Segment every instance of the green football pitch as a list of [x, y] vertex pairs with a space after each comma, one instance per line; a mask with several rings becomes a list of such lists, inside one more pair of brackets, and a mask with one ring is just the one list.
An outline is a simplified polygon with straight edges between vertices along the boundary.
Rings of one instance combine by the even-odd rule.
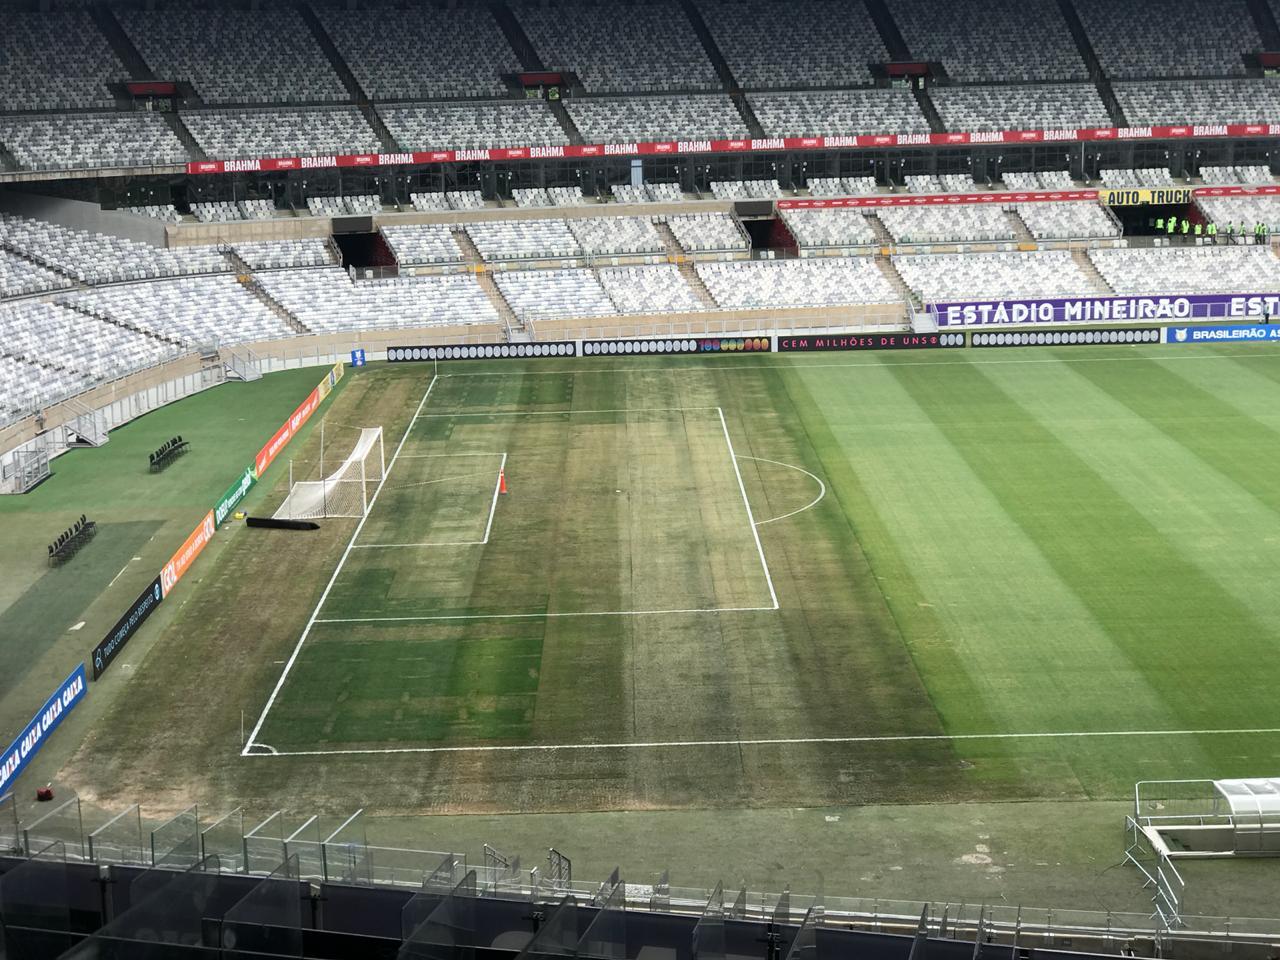
[[[1280, 752], [1276, 652], [1280, 634], [1280, 412], [1280, 355], [1265, 348], [1117, 347], [838, 356], [552, 361], [515, 365], [386, 368], [357, 375], [333, 408], [344, 422], [384, 426], [388, 471], [366, 518], [345, 528], [319, 585], [258, 680], [242, 777], [302, 779], [323, 763], [327, 784], [414, 769], [431, 780], [414, 795], [429, 802], [517, 808], [532, 792], [554, 809], [897, 800], [1123, 797], [1138, 779], [1269, 775]], [[243, 568], [271, 561], [265, 548], [245, 542]]]

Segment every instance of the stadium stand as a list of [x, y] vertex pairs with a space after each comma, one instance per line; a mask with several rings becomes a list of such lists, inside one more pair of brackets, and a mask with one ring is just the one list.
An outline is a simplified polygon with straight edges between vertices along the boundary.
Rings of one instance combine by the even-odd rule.
[[306, 199], [307, 208], [313, 216], [322, 217], [340, 217], [347, 215], [347, 209], [343, 197], [327, 196], [311, 196]]
[[1280, 262], [1267, 247], [1247, 246], [1218, 246], [1183, 249], [1169, 247], [1146, 250], [1124, 248], [1092, 250], [1089, 255], [1100, 273], [1116, 292], [1122, 294], [1228, 292], [1253, 293], [1275, 289], [1280, 283]]
[[912, 207], [896, 206], [876, 209], [876, 215], [896, 241], [903, 243], [930, 243], [952, 241], [1004, 241], [1014, 239], [1013, 227], [1001, 209], [994, 205], [954, 205], [956, 206]]
[[545, 188], [514, 188], [512, 192], [512, 197], [516, 205], [522, 207], [547, 207], [552, 206], [552, 200]]
[[574, 71], [589, 92], [712, 89], [719, 86], [718, 78], [688, 19], [678, 4], [663, 0], [642, 4], [604, 2], [597, 4], [561, 3], [545, 6], [522, 3], [513, 10], [548, 70]]
[[876, 242], [875, 233], [865, 217], [856, 209], [839, 208], [835, 209], [785, 209], [780, 211], [782, 219], [798, 243], [802, 248], [835, 247], [872, 244]]
[[678, 202], [684, 199], [684, 194], [679, 184], [670, 182], [661, 183], [645, 183], [645, 189], [651, 199], [656, 202]]
[[376, 136], [358, 110], [353, 107], [320, 107], [300, 110], [247, 109], [185, 112], [183, 118], [190, 132], [209, 156], [226, 159], [284, 156], [318, 156], [359, 153], [376, 153], [381, 149]]
[[726, 214], [692, 214], [667, 217], [665, 221], [682, 248], [688, 253], [749, 250], [748, 240], [735, 220]]
[[522, 319], [596, 317], [616, 314], [617, 310], [594, 272], [588, 269], [509, 271], [494, 275], [498, 287], [516, 315]]
[[739, 138], [750, 136], [741, 116], [731, 100], [724, 95], [698, 95], [685, 97], [638, 97], [626, 99], [596, 99], [581, 98], [566, 101], [567, 111], [585, 140], [592, 143], [623, 143], [674, 139]]
[[463, 261], [463, 255], [448, 226], [436, 224], [427, 225], [418, 224], [414, 225], [390, 225], [382, 227], [382, 234], [395, 255], [398, 262], [403, 265], [413, 265], [459, 263]]
[[665, 247], [651, 221], [636, 217], [611, 217], [607, 218], [575, 218], [567, 221], [567, 226], [579, 243], [583, 251], [592, 256], [611, 256], [635, 254], [654, 254], [663, 252]]
[[753, 261], [707, 262], [697, 264], [695, 269], [716, 302], [728, 309], [768, 309], [777, 307], [830, 306], [864, 303], [889, 303], [901, 300], [873, 261], [868, 257], [846, 258], [834, 257], [793, 261]]
[[114, 106], [115, 101], [106, 84], [126, 79], [127, 72], [87, 13], [82, 10], [53, 10], [27, 11], [10, 8], [5, 11], [4, 28], [0, 33], [0, 110], [55, 110]]
[[1035, 239], [1115, 238], [1121, 235], [1121, 227], [1106, 210], [1097, 204], [1089, 202], [1037, 202], [1016, 205], [1015, 210]]
[[481, 191], [446, 191], [446, 201], [451, 209], [460, 210], [483, 209], [486, 205]]
[[410, 195], [411, 204], [416, 211], [422, 212], [445, 211], [450, 209], [447, 197], [443, 192], [415, 192]]
[[125, 212], [173, 223], [180, 223], [184, 219], [173, 204], [155, 205], [133, 206], [122, 208]]
[[1080, 295], [1096, 295], [1096, 288], [1067, 251], [1045, 251], [1033, 253], [1025, 252], [893, 256], [893, 263], [909, 288], [924, 302]]
[[[738, 83], [746, 88], [847, 86], [870, 83], [874, 79], [867, 65], [891, 59], [863, 2], [844, 3], [839, 0], [791, 0], [783, 8], [774, 0], [705, 0], [697, 6]], [[779, 24], [782, 29], [761, 30], [761, 24]]]
[[1112, 86], [1130, 124], [1193, 124], [1249, 123], [1280, 116], [1280, 85], [1270, 79], [1198, 79], [1194, 81], [1118, 82]]
[[677, 267], [670, 264], [661, 265], [618, 267], [599, 270], [598, 277], [603, 288], [620, 314], [653, 314], [697, 311], [705, 307]]
[[910, 91], [903, 89], [866, 89], [856, 90], [789, 93], [759, 93], [748, 95], [748, 101], [766, 132], [772, 136], [803, 136], [810, 135], [833, 136], [857, 134], [927, 132], [929, 125]]
[[931, 0], [892, 0], [890, 10], [914, 59], [942, 62], [950, 79], [965, 82], [1017, 81], [1087, 79], [1089, 74], [1057, 4], [1051, 0], [956, 0], [941, 4]]
[[262, 270], [331, 265], [334, 261], [333, 253], [325, 241], [318, 238], [273, 241], [236, 242], [232, 245], [234, 252], [254, 270]]
[[538, 258], [564, 258], [581, 256], [582, 248], [564, 220], [489, 221], [465, 224], [466, 232], [486, 261]]
[[903, 179], [904, 185], [908, 191], [915, 193], [934, 194], [947, 192], [939, 179], [933, 175], [906, 175]]
[[1083, 127], [1108, 127], [1113, 125], [1093, 83], [1053, 84], [934, 87], [930, 95], [948, 130], [959, 131], [1071, 129]]
[[1135, 187], [1153, 187], [1170, 186], [1176, 182], [1169, 170], [1162, 168], [1136, 168], [1132, 169], [1099, 169], [1099, 181], [1103, 186], [1112, 188]]
[[0, 213], [0, 242], [28, 252], [32, 258], [53, 269], [86, 283], [97, 284], [230, 271], [230, 264], [216, 249], [205, 247], [186, 247], [164, 249], [112, 236], [73, 230], [58, 225]]
[[94, 383], [91, 379], [75, 371], [55, 370], [9, 356], [0, 356], [0, 422], [11, 422], [28, 413], [89, 388]]
[[0, 307], [0, 328], [4, 331], [6, 352], [17, 357], [38, 361], [78, 375], [91, 382], [101, 382], [174, 357], [183, 352], [181, 347], [118, 325], [103, 322], [59, 304], [36, 301], [26, 301]]
[[207, 277], [185, 277], [181, 279], [103, 287], [72, 295], [68, 302], [105, 320], [126, 324], [197, 347], [291, 336], [294, 331], [232, 275]]
[[290, 103], [345, 100], [348, 94], [319, 47], [302, 17], [291, 5], [243, 8], [211, 6], [196, 8], [176, 5], [146, 8], [116, 7], [116, 14], [136, 48], [157, 76], [190, 81], [206, 104]]
[[13, 298], [65, 288], [72, 285], [72, 281], [51, 270], [4, 250], [0, 250], [0, 298]]
[[520, 61], [507, 43], [487, 6], [453, 5], [447, 8], [398, 4], [376, 0], [354, 9], [344, 9], [336, 3], [315, 4], [318, 15], [366, 95], [375, 100], [404, 100], [505, 95], [509, 91], [500, 76], [521, 71]]
[[495, 307], [471, 275], [451, 275], [354, 281], [337, 266], [318, 270], [278, 271], [259, 275], [258, 280], [269, 295], [313, 332], [351, 331], [475, 323], [497, 323], [499, 319]]
[[1054, 171], [1040, 171], [1035, 175], [1043, 189], [1074, 189], [1076, 185], [1068, 170], [1056, 170]]
[[1236, 167], [1232, 166], [1217, 166], [1207, 165], [1200, 168], [1200, 176], [1205, 184], [1221, 184], [1246, 185], [1269, 184], [1275, 181], [1268, 167], [1257, 165]]
[[273, 201], [263, 199], [234, 201], [195, 201], [190, 204], [193, 214], [199, 222], [232, 222], [242, 220], [269, 219], [275, 216], [275, 206]]
[[584, 195], [581, 189], [576, 187], [547, 187], [546, 191], [553, 206], [566, 206], [583, 205], [593, 202], [590, 198]]
[[403, 148], [417, 150], [433, 148], [470, 148], [561, 145], [568, 142], [568, 138], [546, 103], [540, 100], [518, 101], [380, 106], [378, 110], [388, 129]]
[[114, 114], [110, 113], [64, 114], [51, 115], [24, 115], [0, 117], [0, 141], [24, 168], [53, 170], [185, 164], [189, 158], [187, 150], [160, 116], [144, 113]]
[[1254, 224], [1261, 222], [1267, 225], [1273, 233], [1280, 229], [1280, 198], [1273, 196], [1242, 196], [1238, 197], [1200, 197], [1198, 202], [1207, 219], [1220, 225], [1245, 223], [1247, 229], [1251, 230]]
[[382, 200], [378, 195], [364, 194], [348, 195], [342, 197], [346, 212], [355, 215], [374, 215], [382, 212], [383, 206]]
[[[1108, 0], [1073, 0], [1078, 13], [1102, 68], [1114, 78], [1192, 77], [1238, 75], [1245, 73], [1242, 53], [1257, 51], [1263, 47], [1245, 0], [1216, 0], [1211, 17], [1205, 15], [1206, 7], [1197, 0], [1128, 0], [1124, 4]], [[1195, 24], [1195, 43], [1185, 43], [1187, 24]]]
[[979, 188], [970, 174], [938, 174], [937, 179], [944, 192], [970, 193]]
[[767, 199], [783, 197], [784, 193], [780, 183], [776, 180], [746, 180], [712, 181], [710, 186], [712, 194], [716, 199]]

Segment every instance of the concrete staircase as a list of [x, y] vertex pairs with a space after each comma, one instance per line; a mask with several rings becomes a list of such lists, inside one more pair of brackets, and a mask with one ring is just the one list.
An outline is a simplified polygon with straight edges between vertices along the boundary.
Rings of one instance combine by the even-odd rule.
[[1101, 295], [1113, 295], [1115, 291], [1102, 275], [1085, 250], [1071, 250], [1071, 258], [1079, 267], [1081, 271], [1090, 281], [1097, 293]]
[[891, 246], [896, 242], [891, 234], [876, 214], [872, 213], [864, 213], [863, 215], [867, 221], [873, 232], [878, 243], [883, 246]]
[[475, 277], [478, 283], [494, 307], [499, 317], [510, 332], [509, 337], [514, 343], [522, 338], [528, 340], [524, 323], [517, 316], [497, 284], [492, 274], [485, 267], [481, 266], [475, 270]]
[[706, 54], [739, 113], [752, 138], [765, 138], [767, 134], [733, 74], [731, 69], [715, 41], [700, 12], [692, 0], [681, 0], [681, 5], [696, 34], [699, 39]]
[[1015, 210], [1004, 210], [1006, 219], [1012, 228], [1015, 237], [1020, 243], [1027, 244], [1036, 244], [1036, 241], [1020, 214]]
[[86, 306], [73, 299], [55, 301], [59, 305], [77, 312], [98, 322], [107, 324], [128, 330], [134, 333], [183, 350], [191, 350], [191, 345], [184, 341], [149, 330], [123, 320], [94, 312]]
[[720, 307], [696, 270], [694, 264], [666, 222], [654, 223], [656, 231], [663, 242], [668, 255], [668, 261], [676, 265], [679, 271], [701, 303], [707, 307], [716, 309]]
[[1110, 83], [1098, 59], [1076, 10], [1071, 0], [1058, 0], [1058, 5], [1093, 81], [1115, 127], [1128, 127], [1128, 121]]
[[450, 231], [463, 256], [464, 261], [470, 265], [482, 265], [486, 262], [470, 237], [463, 228], [459, 227]]
[[153, 80], [157, 78], [126, 33], [112, 10], [104, 4], [94, 4], [89, 6], [89, 12], [95, 23], [117, 57], [129, 72], [131, 80]]
[[281, 303], [273, 298], [257, 278], [251, 266], [233, 249], [228, 247], [221, 252], [236, 269], [238, 281], [257, 299], [296, 333], [307, 334], [313, 332]]
[[922, 303], [918, 296], [909, 288], [894, 264], [891, 258], [877, 253], [874, 258], [875, 264], [904, 302], [910, 303], [918, 310], [922, 308]]
[[29, 251], [13, 243], [0, 241], [0, 249], [18, 258], [36, 266], [41, 267], [60, 276], [65, 278], [77, 287], [86, 286], [79, 279], [57, 264], [35, 256]]
[[207, 153], [194, 137], [178, 113], [162, 112], [161, 115], [170, 129], [187, 150], [192, 159], [197, 161], [209, 159]]

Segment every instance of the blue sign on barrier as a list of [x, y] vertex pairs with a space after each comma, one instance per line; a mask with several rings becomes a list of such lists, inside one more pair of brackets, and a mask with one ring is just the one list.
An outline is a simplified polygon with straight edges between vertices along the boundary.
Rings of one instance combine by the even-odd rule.
[[1280, 325], [1252, 324], [1250, 325], [1211, 325], [1180, 327], [1172, 327], [1168, 329], [1167, 340], [1168, 344], [1186, 344], [1232, 342], [1280, 342]]
[[6, 786], [16, 778], [44, 744], [45, 739], [86, 694], [87, 688], [85, 668], [82, 662], [72, 673], [41, 709], [0, 758], [0, 795], [4, 794]]
[[362, 367], [366, 365], [366, 355], [364, 349], [353, 349], [351, 352], [351, 367]]

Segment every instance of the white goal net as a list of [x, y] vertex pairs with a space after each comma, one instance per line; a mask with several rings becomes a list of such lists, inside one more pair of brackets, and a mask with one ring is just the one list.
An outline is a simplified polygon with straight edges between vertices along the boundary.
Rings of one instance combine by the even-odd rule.
[[354, 447], [329, 475], [323, 476], [324, 465], [323, 452], [321, 462], [321, 480], [294, 480], [294, 462], [290, 466], [290, 493], [273, 516], [278, 519], [301, 519], [363, 517], [367, 512], [369, 502], [383, 477], [385, 470], [382, 427], [361, 428]]

